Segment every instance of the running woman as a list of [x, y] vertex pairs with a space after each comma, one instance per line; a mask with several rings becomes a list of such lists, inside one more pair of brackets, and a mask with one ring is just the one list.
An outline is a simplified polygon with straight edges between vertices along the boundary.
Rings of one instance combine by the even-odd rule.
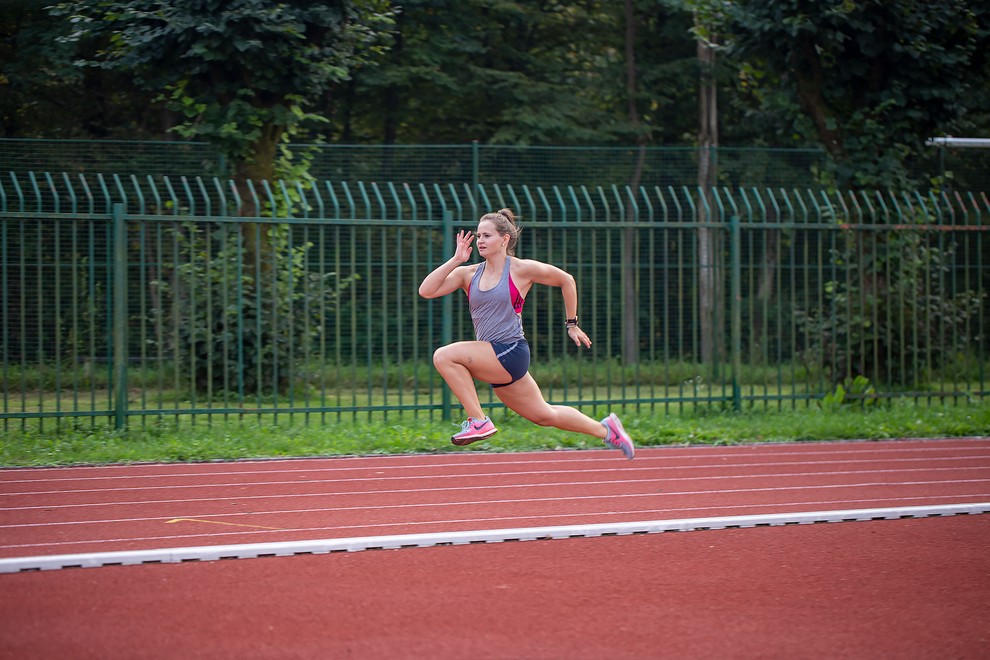
[[[434, 354], [434, 365], [463, 407], [468, 417], [451, 440], [454, 445], [465, 446], [494, 435], [498, 430], [482, 409], [474, 379], [489, 383], [500, 400], [510, 409], [536, 424], [599, 437], [609, 446], [620, 449], [628, 460], [634, 457], [635, 447], [614, 412], [599, 422], [574, 408], [547, 404], [535, 379], [529, 374], [530, 352], [522, 327], [521, 314], [526, 296], [534, 284], [560, 287], [564, 300], [566, 332], [576, 345], [590, 347], [593, 342], [578, 325], [576, 284], [572, 276], [560, 268], [534, 260], [514, 258], [519, 231], [510, 208], [482, 215], [475, 235], [468, 231], [459, 231], [454, 256], [427, 275], [418, 289], [423, 298], [439, 298], [460, 289], [467, 294], [477, 341], [460, 341], [437, 349]], [[471, 256], [475, 240], [479, 255], [485, 260], [479, 264], [463, 265]]]

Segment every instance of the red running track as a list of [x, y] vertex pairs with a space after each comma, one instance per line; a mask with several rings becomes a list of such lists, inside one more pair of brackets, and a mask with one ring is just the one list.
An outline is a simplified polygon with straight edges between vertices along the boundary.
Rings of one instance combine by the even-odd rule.
[[383, 535], [813, 511], [990, 502], [990, 439], [954, 440], [792, 444], [721, 447], [643, 448], [634, 461], [624, 461], [613, 451], [573, 451], [515, 454], [478, 453], [218, 463], [0, 470], [0, 557], [81, 553]]
[[671, 659], [982, 659], [990, 657], [990, 577], [987, 559], [990, 515], [828, 524], [363, 552], [310, 556], [0, 574], [0, 657], [27, 660], [243, 659], [259, 658], [392, 660], [396, 658], [578, 660], [650, 658]]
[[[990, 658], [990, 515], [937, 518], [428, 548], [319, 556], [0, 574], [0, 658], [151, 658], [399, 658], [784, 658], [803, 657]], [[3, 557], [197, 545], [731, 515], [982, 502], [990, 500], [990, 439], [643, 449], [631, 463], [611, 452], [483, 453], [210, 464], [0, 471], [0, 551]]]

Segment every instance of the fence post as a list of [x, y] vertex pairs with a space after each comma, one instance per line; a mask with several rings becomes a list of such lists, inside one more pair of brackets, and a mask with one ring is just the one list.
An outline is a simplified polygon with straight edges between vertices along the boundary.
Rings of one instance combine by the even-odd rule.
[[[452, 295], [442, 297], [441, 306], [442, 321], [441, 328], [441, 346], [452, 344], [453, 332], [453, 306]], [[442, 213], [442, 221], [441, 225], [443, 252], [442, 258], [447, 258], [454, 252], [453, 239], [453, 212], [445, 209]], [[442, 389], [442, 419], [451, 420], [452, 405], [450, 388], [445, 385]]]
[[474, 196], [478, 195], [479, 189], [479, 163], [480, 157], [478, 140], [473, 140], [471, 149], [472, 157], [472, 195]]
[[731, 355], [731, 372], [733, 408], [736, 412], [741, 410], [741, 399], [740, 376], [742, 367], [741, 354], [741, 309], [742, 305], [741, 294], [741, 233], [740, 220], [738, 216], [734, 215], [729, 219], [730, 231], [730, 321]]
[[126, 428], [127, 422], [127, 361], [128, 357], [127, 336], [127, 233], [123, 203], [115, 203], [112, 210], [113, 224], [113, 250], [112, 267], [113, 271], [112, 322], [114, 409], [114, 424], [116, 429]]

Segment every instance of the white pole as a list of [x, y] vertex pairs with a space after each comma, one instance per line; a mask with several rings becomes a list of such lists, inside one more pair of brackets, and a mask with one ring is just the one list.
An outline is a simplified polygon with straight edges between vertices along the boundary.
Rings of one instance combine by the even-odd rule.
[[927, 144], [933, 146], [938, 146], [964, 148], [990, 148], [990, 138], [960, 138], [949, 136], [945, 137], [928, 138]]

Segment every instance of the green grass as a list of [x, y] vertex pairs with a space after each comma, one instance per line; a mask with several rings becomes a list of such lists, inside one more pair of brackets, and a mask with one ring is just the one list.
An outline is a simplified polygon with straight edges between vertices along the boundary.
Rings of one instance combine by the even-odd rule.
[[[588, 386], [602, 387], [623, 382], [670, 388], [701, 383], [713, 384], [731, 380], [730, 365], [722, 363], [716, 376], [711, 367], [696, 362], [673, 360], [645, 360], [635, 366], [623, 365], [619, 359], [597, 358], [552, 357], [533, 362], [531, 373], [543, 387], [560, 387], [579, 381]], [[440, 380], [428, 357], [413, 361], [356, 363], [312, 362], [297, 367], [292, 379], [301, 390], [361, 391], [370, 388], [432, 388]], [[11, 363], [3, 365], [3, 376], [11, 391], [73, 391], [81, 393], [108, 389], [112, 380], [111, 370], [106, 363], [25, 365]], [[819, 389], [829, 380], [821, 367], [797, 361], [767, 363], [763, 361], [743, 363], [740, 376], [744, 385], [751, 387], [777, 387], [789, 385]], [[967, 354], [951, 355], [938, 369], [922, 369], [921, 380], [911, 389], [930, 389], [942, 383], [953, 383], [961, 387], [971, 383], [982, 383], [990, 369], [990, 360]], [[167, 391], [176, 386], [181, 393], [172, 395], [187, 396], [191, 383], [184, 364], [146, 361], [127, 367], [128, 387], [150, 391]]]
[[[75, 422], [41, 431], [9, 429], [0, 436], [0, 466], [20, 466], [201, 461], [258, 458], [489, 451], [507, 452], [596, 448], [602, 445], [592, 438], [536, 426], [501, 408], [491, 413], [501, 433], [469, 448], [454, 448], [448, 440], [457, 425], [425, 414], [354, 415], [328, 416], [326, 421], [313, 414], [305, 425], [301, 414], [294, 417], [295, 423], [275, 425], [248, 420], [214, 425], [165, 422], [136, 426], [124, 433]], [[943, 406], [897, 400], [865, 410], [852, 404], [828, 411], [814, 405], [796, 410], [751, 411], [739, 413], [711, 411], [665, 413], [618, 409], [626, 427], [639, 446], [842, 440], [847, 439], [874, 440], [901, 438], [948, 437], [986, 435], [990, 425], [990, 405], [971, 403]]]

